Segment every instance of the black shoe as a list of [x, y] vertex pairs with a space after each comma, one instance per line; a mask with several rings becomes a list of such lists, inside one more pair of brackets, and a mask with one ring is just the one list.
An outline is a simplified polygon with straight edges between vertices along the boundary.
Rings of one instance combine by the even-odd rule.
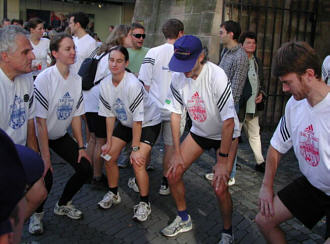
[[264, 173], [265, 171], [265, 162], [264, 162], [260, 164], [256, 164], [255, 166], [255, 169], [256, 171]]

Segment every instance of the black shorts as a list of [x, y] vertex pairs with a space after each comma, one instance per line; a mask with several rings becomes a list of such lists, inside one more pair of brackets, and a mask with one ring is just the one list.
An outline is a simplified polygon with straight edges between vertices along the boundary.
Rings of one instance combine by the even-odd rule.
[[222, 140], [215, 140], [199, 136], [195, 134], [190, 131], [190, 133], [195, 142], [204, 150], [209, 150], [213, 148], [215, 149], [215, 152], [219, 147], [220, 149], [221, 141]]
[[[161, 123], [158, 124], [153, 126], [143, 127], [140, 141], [149, 145], [152, 146], [155, 144], [161, 128]], [[124, 126], [119, 122], [116, 126], [112, 135], [121, 139], [127, 143], [130, 143], [132, 140], [132, 128]]]
[[281, 190], [278, 193], [279, 198], [288, 209], [294, 217], [301, 221], [304, 225], [310, 229], [320, 220], [321, 220], [325, 215], [327, 219], [326, 224], [326, 238], [330, 237], [330, 228], [329, 224], [330, 216], [330, 197], [320, 190], [311, 185], [305, 176], [301, 176]]
[[91, 133], [95, 133], [95, 136], [99, 138], [106, 138], [106, 118], [102, 116], [99, 116], [98, 113], [94, 112], [88, 112], [84, 115], [86, 116], [87, 124], [88, 128]]

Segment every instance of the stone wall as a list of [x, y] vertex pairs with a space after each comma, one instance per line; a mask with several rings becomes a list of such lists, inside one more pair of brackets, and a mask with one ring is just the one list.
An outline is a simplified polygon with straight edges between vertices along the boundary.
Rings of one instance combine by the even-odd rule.
[[147, 34], [147, 38], [145, 41], [146, 46], [152, 47], [164, 43], [165, 40], [161, 31], [162, 24], [169, 18], [175, 18], [179, 19], [184, 23], [185, 29], [185, 34], [190, 34], [199, 36], [204, 45], [208, 46], [210, 58], [213, 62], [218, 62], [219, 44], [218, 31], [219, 33], [219, 26], [221, 21], [222, 1], [212, 0], [207, 1], [193, 0], [137, 0], [136, 2], [133, 21], [141, 22], [145, 26]]

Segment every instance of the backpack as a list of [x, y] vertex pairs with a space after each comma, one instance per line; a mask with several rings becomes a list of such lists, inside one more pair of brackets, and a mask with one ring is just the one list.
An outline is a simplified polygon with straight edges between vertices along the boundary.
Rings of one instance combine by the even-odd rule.
[[95, 82], [94, 82], [98, 64], [101, 59], [108, 53], [106, 52], [99, 57], [101, 58], [96, 58], [95, 55], [95, 51], [93, 51], [92, 55], [84, 60], [81, 65], [79, 69], [78, 74], [79, 75], [82, 77], [82, 90], [87, 91], [91, 89], [94, 86], [100, 83], [101, 81], [104, 77], [99, 80]]

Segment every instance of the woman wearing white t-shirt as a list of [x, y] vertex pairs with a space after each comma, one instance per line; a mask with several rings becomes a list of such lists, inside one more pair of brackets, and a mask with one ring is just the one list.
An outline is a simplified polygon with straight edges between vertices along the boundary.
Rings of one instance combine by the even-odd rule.
[[[114, 204], [120, 203], [121, 199], [118, 191], [119, 169], [117, 164], [117, 160], [121, 151], [127, 143], [132, 142], [132, 152], [130, 156], [130, 161], [133, 166], [140, 193], [140, 201], [134, 208], [134, 214], [133, 218], [139, 221], [146, 221], [151, 212], [150, 202], [148, 198], [149, 192], [149, 178], [146, 169], [146, 159], [159, 134], [161, 121], [159, 109], [156, 104], [144, 89], [143, 84], [131, 73], [124, 70], [128, 64], [129, 55], [127, 49], [121, 46], [114, 46], [109, 53], [109, 68], [112, 74], [102, 81], [100, 87], [100, 94], [99, 115], [106, 117], [107, 137], [107, 142], [102, 148], [102, 154], [109, 157], [106, 162], [106, 169], [108, 180], [109, 191], [98, 204], [102, 209], [108, 209]], [[118, 123], [114, 125], [117, 117]]]
[[[41, 155], [45, 163], [49, 168], [45, 178], [46, 188], [50, 191], [50, 179], [52, 170], [49, 148], [53, 150], [74, 168], [75, 172], [66, 184], [62, 194], [54, 209], [54, 213], [58, 215], [65, 215], [72, 219], [80, 219], [82, 216], [82, 212], [73, 206], [71, 203], [73, 197], [80, 189], [83, 185], [91, 180], [92, 176], [92, 167], [84, 146], [83, 142], [81, 126], [81, 117], [84, 113], [84, 109], [81, 79], [73, 65], [75, 60], [75, 47], [71, 36], [63, 33], [61, 33], [52, 38], [50, 45], [51, 54], [55, 58], [56, 63], [39, 74], [35, 81], [36, 117], [38, 132], [38, 138]], [[38, 233], [42, 233], [42, 224], [43, 210], [41, 205], [32, 219], [31, 229], [39, 229]], [[75, 140], [67, 133], [67, 129], [71, 125]]]
[[100, 81], [106, 77], [110, 75], [109, 64], [108, 66], [109, 55], [104, 53], [108, 53], [111, 47], [118, 45], [121, 45], [127, 48], [132, 46], [130, 31], [130, 26], [126, 25], [117, 25], [108, 37], [104, 44], [98, 49], [97, 54], [99, 59], [103, 55], [100, 61], [99, 61], [94, 81], [96, 85], [90, 89], [90, 92], [88, 97], [88, 101], [85, 100], [85, 104], [87, 101], [89, 104], [90, 111], [86, 111], [85, 117], [86, 116], [88, 128], [90, 132], [90, 138], [88, 142], [87, 151], [92, 160], [94, 173], [93, 180], [93, 184], [103, 186], [107, 181], [106, 177], [102, 174], [103, 160], [100, 156], [101, 152], [101, 146], [106, 143], [106, 131], [105, 118], [98, 115], [99, 99], [99, 93]]
[[50, 43], [49, 39], [43, 38], [42, 37], [45, 30], [44, 29], [44, 24], [42, 20], [38, 18], [33, 18], [28, 21], [26, 28], [30, 33], [30, 42], [33, 48], [33, 52], [36, 58], [32, 61], [33, 71], [34, 69], [33, 74], [34, 80], [36, 77], [40, 72], [48, 67], [48, 60], [50, 51], [49, 50], [49, 43]]

